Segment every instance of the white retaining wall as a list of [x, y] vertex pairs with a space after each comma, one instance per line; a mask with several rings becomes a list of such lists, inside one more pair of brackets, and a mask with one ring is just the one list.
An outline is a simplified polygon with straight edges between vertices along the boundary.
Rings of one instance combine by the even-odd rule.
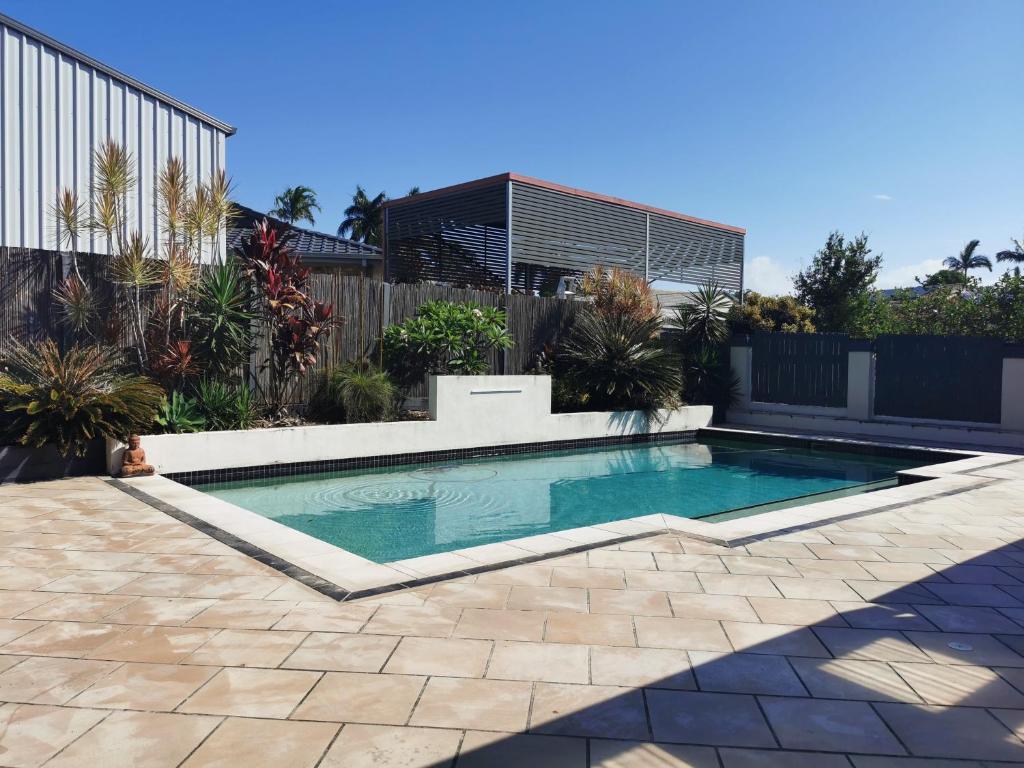
[[[712, 414], [711, 406], [692, 406], [660, 411], [652, 419], [637, 411], [551, 414], [551, 377], [531, 376], [451, 376], [430, 378], [430, 421], [311, 426], [186, 434], [148, 435], [141, 440], [148, 460], [160, 474], [181, 472], [471, 448], [486, 446], [584, 439], [666, 432], [692, 431], [710, 425]], [[120, 468], [122, 445], [113, 442], [108, 445], [108, 470], [114, 475]]]

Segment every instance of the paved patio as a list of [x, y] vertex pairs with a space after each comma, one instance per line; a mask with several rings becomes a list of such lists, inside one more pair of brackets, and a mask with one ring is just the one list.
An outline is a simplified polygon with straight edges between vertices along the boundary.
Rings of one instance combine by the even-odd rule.
[[1024, 460], [977, 472], [986, 486], [731, 549], [665, 535], [340, 605], [94, 478], [0, 487], [0, 702], [0, 766], [400, 766], [661, 767], [678, 766], [852, 768], [1024, 764], [1024, 545]]

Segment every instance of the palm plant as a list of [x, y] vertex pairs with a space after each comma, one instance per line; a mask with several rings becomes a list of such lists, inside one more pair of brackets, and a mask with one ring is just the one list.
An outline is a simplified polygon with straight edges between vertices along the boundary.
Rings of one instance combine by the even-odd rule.
[[977, 238], [967, 243], [958, 256], [951, 256], [945, 259], [943, 263], [946, 268], [962, 272], [965, 278], [968, 274], [968, 271], [974, 269], [985, 268], [992, 271], [992, 264], [989, 257], [974, 253], [981, 242]]
[[5, 414], [3, 437], [36, 448], [52, 443], [63, 455], [73, 452], [83, 456], [90, 440], [101, 437], [124, 439], [131, 433], [152, 423], [163, 394], [161, 388], [146, 377], [124, 374], [119, 359], [107, 348], [75, 345], [63, 353], [54, 341], [48, 340], [28, 346], [12, 340], [5, 354], [5, 367], [0, 376], [0, 409]]
[[[996, 254], [997, 261], [1002, 262], [1006, 261], [1015, 263], [1018, 265], [1024, 263], [1024, 240], [1017, 240], [1012, 240], [1013, 248], [1001, 251]], [[1015, 268], [1019, 272], [1019, 266]]]
[[313, 212], [321, 210], [314, 190], [308, 187], [300, 185], [286, 188], [282, 194], [275, 196], [275, 207], [268, 214], [291, 224], [305, 220], [314, 226], [315, 220]]
[[399, 399], [399, 389], [388, 374], [364, 360], [350, 363], [334, 369], [323, 375], [320, 385], [311, 402], [311, 412], [318, 418], [331, 422], [343, 420], [347, 423], [362, 423], [384, 421], [393, 416]]
[[227, 378], [237, 371], [248, 358], [252, 348], [252, 338], [251, 327], [255, 317], [249, 310], [251, 303], [249, 286], [243, 279], [237, 267], [233, 262], [214, 266], [204, 274], [197, 287], [192, 312], [196, 350], [210, 374], [218, 378]]
[[728, 339], [729, 333], [728, 315], [733, 303], [732, 297], [715, 282], [707, 282], [689, 295], [687, 302], [676, 308], [669, 327], [682, 332], [685, 347], [697, 349], [709, 348], [723, 343]]
[[372, 245], [380, 245], [382, 241], [383, 227], [383, 206], [387, 199], [386, 194], [381, 192], [371, 199], [362, 187], [358, 185], [352, 199], [352, 203], [344, 212], [345, 218], [339, 226], [337, 231], [339, 236], [348, 237]]
[[651, 409], [675, 404], [682, 385], [678, 357], [660, 342], [661, 319], [657, 317], [640, 318], [630, 314], [609, 314], [592, 311], [581, 311], [558, 355], [557, 362], [561, 375], [573, 388], [585, 394], [587, 407], [597, 410]]

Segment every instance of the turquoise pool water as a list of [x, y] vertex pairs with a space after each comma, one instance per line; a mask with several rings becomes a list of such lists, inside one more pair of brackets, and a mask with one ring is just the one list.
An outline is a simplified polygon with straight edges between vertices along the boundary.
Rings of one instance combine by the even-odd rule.
[[605, 447], [465, 460], [449, 464], [423, 464], [196, 486], [203, 491], [379, 563], [650, 514], [663, 512], [693, 519], [824, 492], [870, 487], [922, 462], [750, 443], [703, 441]]

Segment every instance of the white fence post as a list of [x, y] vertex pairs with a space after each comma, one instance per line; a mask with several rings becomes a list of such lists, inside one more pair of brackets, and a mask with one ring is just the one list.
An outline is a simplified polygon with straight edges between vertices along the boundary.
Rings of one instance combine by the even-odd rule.
[[873, 412], [875, 360], [872, 341], [868, 339], [850, 339], [848, 350], [848, 369], [847, 418], [865, 421], [871, 419]]
[[746, 334], [736, 334], [730, 342], [730, 365], [733, 373], [739, 380], [739, 393], [735, 407], [748, 411], [751, 403], [752, 381], [752, 352], [751, 337]]
[[1004, 349], [1004, 353], [1002, 369], [1001, 416], [1000, 427], [1004, 430], [1015, 430], [1024, 431], [1024, 345], [1007, 345]]

